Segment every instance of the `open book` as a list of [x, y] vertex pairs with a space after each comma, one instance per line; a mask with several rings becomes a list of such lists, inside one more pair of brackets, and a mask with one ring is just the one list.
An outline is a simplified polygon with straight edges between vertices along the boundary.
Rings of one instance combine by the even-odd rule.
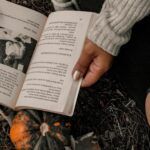
[[89, 26], [91, 25], [93, 18], [93, 14], [89, 12], [65, 11], [51, 13], [48, 18], [40, 13], [6, 1], [2, 0], [0, 2], [0, 104], [4, 105], [17, 110], [26, 108], [43, 110], [66, 115], [71, 116], [74, 110], [76, 101], [80, 86], [81, 81], [74, 81], [72, 78], [72, 70], [83, 48]]

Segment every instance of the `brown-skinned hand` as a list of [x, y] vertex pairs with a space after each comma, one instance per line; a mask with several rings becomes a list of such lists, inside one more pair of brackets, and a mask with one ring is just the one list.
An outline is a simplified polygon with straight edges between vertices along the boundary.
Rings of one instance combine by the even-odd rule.
[[88, 87], [92, 85], [98, 81], [103, 74], [110, 68], [112, 63], [113, 57], [112, 55], [108, 53], [88, 39], [87, 38], [82, 52], [79, 59], [78, 60], [73, 70], [73, 76], [74, 80], [78, 80], [79, 78], [83, 77], [83, 80], [81, 84], [81, 87]]

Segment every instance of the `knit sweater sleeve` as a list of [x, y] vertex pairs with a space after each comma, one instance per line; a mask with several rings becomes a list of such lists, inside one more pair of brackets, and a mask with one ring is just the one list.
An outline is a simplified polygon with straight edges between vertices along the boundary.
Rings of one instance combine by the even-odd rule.
[[100, 13], [96, 21], [91, 28], [88, 34], [88, 38], [92, 41], [97, 45], [102, 48], [109, 53], [115, 56], [118, 55], [120, 47], [129, 41], [131, 34], [131, 29], [134, 24], [146, 16], [150, 14], [150, 0], [106, 0]]

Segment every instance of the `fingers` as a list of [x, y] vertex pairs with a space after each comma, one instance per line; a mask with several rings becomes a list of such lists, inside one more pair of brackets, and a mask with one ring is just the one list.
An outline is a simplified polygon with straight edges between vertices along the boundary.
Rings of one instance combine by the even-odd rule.
[[77, 62], [73, 70], [73, 77], [76, 81], [77, 80], [81, 77], [84, 76], [84, 75], [87, 71], [89, 67], [89, 66], [91, 63], [93, 59], [94, 55], [93, 51], [91, 50], [93, 49], [89, 49], [89, 45], [90, 44], [86, 43], [84, 48], [80, 56], [80, 57]]
[[85, 44], [85, 46], [73, 70], [73, 78], [74, 80], [78, 80], [79, 78], [83, 77], [83, 80], [81, 85], [82, 87], [86, 87], [90, 86], [96, 82], [110, 67], [112, 63], [113, 57], [113, 56], [104, 51], [104, 50], [93, 43], [91, 41], [87, 40]]
[[101, 66], [100, 62], [100, 58], [95, 58], [95, 59], [90, 65], [88, 71], [85, 76], [82, 82], [81, 87], [88, 87], [92, 85], [98, 81], [99, 79], [108, 69], [103, 67], [104, 66]]

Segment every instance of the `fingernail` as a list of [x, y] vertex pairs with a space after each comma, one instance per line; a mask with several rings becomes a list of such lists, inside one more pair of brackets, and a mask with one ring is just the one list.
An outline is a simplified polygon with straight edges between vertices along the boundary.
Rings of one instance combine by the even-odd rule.
[[76, 70], [73, 75], [73, 79], [76, 81], [80, 79], [81, 77], [81, 72], [77, 70]]

